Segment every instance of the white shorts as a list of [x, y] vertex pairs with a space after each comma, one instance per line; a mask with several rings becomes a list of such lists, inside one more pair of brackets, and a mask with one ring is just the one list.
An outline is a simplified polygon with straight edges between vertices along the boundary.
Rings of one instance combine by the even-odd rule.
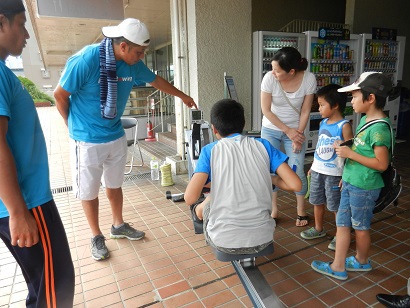
[[127, 144], [126, 135], [116, 140], [106, 143], [99, 144], [76, 141], [70, 138], [70, 152], [73, 190], [75, 197], [81, 200], [95, 200], [98, 196], [99, 190], [101, 183], [107, 188], [121, 188], [124, 178], [124, 169], [127, 157]]

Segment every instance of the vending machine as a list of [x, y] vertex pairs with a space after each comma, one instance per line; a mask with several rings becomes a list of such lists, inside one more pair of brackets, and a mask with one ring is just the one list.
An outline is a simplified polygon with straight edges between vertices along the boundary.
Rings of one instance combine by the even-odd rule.
[[[341, 86], [346, 86], [351, 84], [358, 78], [359, 74], [361, 39], [360, 35], [350, 34], [346, 29], [327, 29], [323, 28], [318, 31], [306, 31], [306, 57], [309, 64], [307, 69], [316, 76], [317, 84], [318, 89], [328, 84], [337, 84]], [[319, 124], [322, 119], [318, 110], [318, 104], [312, 104], [311, 114], [305, 130], [306, 144], [306, 153], [314, 152], [317, 143]], [[349, 120], [352, 125], [354, 131], [360, 119], [359, 115], [355, 114], [349, 100], [346, 105], [345, 114], [345, 118]]]
[[389, 117], [391, 121], [393, 129], [396, 133], [398, 121], [400, 100], [400, 88], [397, 87], [398, 81], [402, 79], [405, 47], [406, 38], [402, 36], [395, 36], [395, 30], [382, 29], [374, 28], [372, 34], [361, 34], [362, 44], [361, 55], [360, 72], [367, 72], [372, 71], [381, 72], [390, 76], [394, 88], [391, 95], [387, 99], [384, 111]]
[[[318, 107], [314, 105], [313, 110], [317, 110], [310, 113], [310, 117], [307, 126], [305, 130], [306, 146], [306, 153], [312, 153], [315, 151], [316, 145], [318, 141], [319, 135], [318, 136], [320, 123], [323, 119], [318, 111]], [[344, 112], [345, 119], [349, 121], [352, 126], [353, 130], [354, 131], [360, 119], [354, 111], [350, 101], [346, 103], [346, 106]]]
[[297, 48], [304, 58], [305, 56], [305, 42], [306, 36], [301, 33], [269, 32], [268, 31], [257, 31], [253, 33], [253, 70], [252, 74], [253, 78], [252, 85], [252, 131], [260, 131], [262, 122], [262, 114], [260, 102], [260, 89], [263, 76], [268, 72], [272, 70], [271, 63], [274, 53], [281, 48], [290, 46]]

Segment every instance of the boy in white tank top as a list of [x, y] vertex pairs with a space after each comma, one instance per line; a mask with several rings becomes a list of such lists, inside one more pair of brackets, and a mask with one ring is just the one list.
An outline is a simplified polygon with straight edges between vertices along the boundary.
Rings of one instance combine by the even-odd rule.
[[[347, 94], [336, 91], [342, 87], [334, 84], [330, 84], [318, 90], [316, 94], [318, 98], [319, 108], [320, 115], [324, 118], [320, 124], [318, 140], [314, 154], [314, 159], [311, 168], [308, 173], [311, 177], [310, 192], [309, 201], [314, 207], [315, 226], [301, 232], [301, 237], [308, 240], [327, 236], [323, 226], [323, 221], [326, 203], [327, 209], [336, 215], [340, 202], [340, 184], [344, 163], [344, 159], [337, 156], [333, 144], [347, 140], [353, 137], [352, 128], [349, 121], [345, 120], [343, 115], [347, 100]], [[336, 236], [327, 247], [332, 250], [335, 250]]]

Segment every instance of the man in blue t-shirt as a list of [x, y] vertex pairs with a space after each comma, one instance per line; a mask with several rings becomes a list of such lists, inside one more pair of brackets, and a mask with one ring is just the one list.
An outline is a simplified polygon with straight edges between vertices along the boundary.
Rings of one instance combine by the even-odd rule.
[[113, 222], [110, 233], [110, 238], [127, 238], [131, 240], [138, 240], [143, 238], [145, 233], [135, 229], [123, 220], [123, 202], [122, 185], [124, 177], [124, 167], [126, 163], [127, 146], [124, 130], [121, 124], [121, 118], [133, 86], [136, 81], [147, 83], [162, 91], [180, 98], [188, 108], [197, 107], [193, 99], [176, 88], [164, 79], [150, 71], [142, 61], [146, 49], [151, 41], [146, 25], [137, 19], [127, 18], [117, 26], [105, 27], [101, 30], [106, 38], [99, 44], [90, 45], [85, 47], [69, 59], [63, 72], [59, 84], [54, 92], [58, 110], [68, 126], [71, 146], [71, 164], [74, 195], [80, 199], [92, 233], [91, 244], [91, 255], [96, 260], [101, 260], [109, 257], [109, 253], [105, 243], [105, 238], [101, 231], [98, 221], [98, 209], [99, 205], [98, 194], [100, 183], [104, 184], [112, 210]]
[[28, 92], [20, 81], [6, 65], [5, 60], [10, 55], [16, 56], [21, 54], [29, 35], [25, 27], [26, 19], [24, 6], [21, 0], [0, 0], [0, 7], [0, 237], [16, 260], [20, 267], [27, 285], [28, 293], [26, 300], [26, 307], [72, 307], [73, 303], [75, 278], [72, 260], [66, 234], [50, 189], [48, 158], [45, 140], [33, 100]]

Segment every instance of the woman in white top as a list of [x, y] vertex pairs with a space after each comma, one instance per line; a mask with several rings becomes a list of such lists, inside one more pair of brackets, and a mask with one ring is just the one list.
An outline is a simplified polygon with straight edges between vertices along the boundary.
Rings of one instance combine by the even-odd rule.
[[[311, 110], [312, 103], [316, 89], [316, 80], [313, 74], [305, 71], [308, 65], [307, 59], [302, 57], [298, 50], [292, 47], [284, 47], [276, 52], [273, 57], [272, 64], [272, 70], [265, 75], [262, 81], [261, 88], [261, 106], [263, 114], [261, 137], [267, 139], [275, 148], [279, 149], [283, 148], [289, 158], [288, 163], [293, 170], [297, 173], [301, 180], [303, 185], [302, 190], [296, 193], [297, 207], [297, 215], [296, 226], [306, 226], [308, 223], [308, 216], [305, 210], [304, 196], [307, 190], [307, 182], [304, 170], [304, 158], [306, 149], [304, 131], [308, 121]], [[272, 213], [272, 217], [276, 219], [278, 215], [277, 198], [277, 190], [273, 190]]]

